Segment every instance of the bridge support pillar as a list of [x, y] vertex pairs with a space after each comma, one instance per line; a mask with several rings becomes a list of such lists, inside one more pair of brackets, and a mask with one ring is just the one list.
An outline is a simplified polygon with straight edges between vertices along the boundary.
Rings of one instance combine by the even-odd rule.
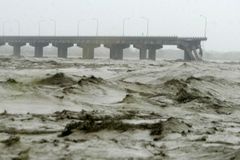
[[20, 57], [21, 55], [21, 47], [27, 44], [25, 43], [19, 43], [15, 42], [13, 43], [9, 43], [9, 45], [13, 47], [13, 55], [16, 57]]
[[94, 49], [100, 46], [99, 44], [79, 44], [77, 45], [83, 49], [83, 54], [82, 58], [85, 59], [94, 59]]
[[178, 45], [178, 48], [184, 50], [184, 60], [187, 61], [201, 61], [202, 59], [203, 52], [200, 44], [184, 44]]
[[147, 45], [148, 51], [148, 59], [151, 60], [156, 60], [156, 52], [157, 50], [162, 48], [164, 46], [160, 45]]
[[39, 57], [37, 58], [43, 57], [43, 48], [49, 45], [48, 43], [31, 43], [30, 45], [34, 47], [34, 57]]
[[113, 44], [109, 45], [105, 45], [105, 47], [110, 49], [110, 59], [118, 60], [122, 60], [123, 58], [123, 51], [124, 49], [129, 47], [129, 44]]
[[140, 53], [139, 56], [140, 60], [144, 60], [147, 59], [147, 47], [143, 45], [134, 45], [135, 48], [139, 49]]
[[67, 58], [68, 52], [68, 48], [73, 46], [73, 44], [69, 43], [53, 43], [53, 46], [57, 48], [58, 50], [58, 57], [61, 58]]

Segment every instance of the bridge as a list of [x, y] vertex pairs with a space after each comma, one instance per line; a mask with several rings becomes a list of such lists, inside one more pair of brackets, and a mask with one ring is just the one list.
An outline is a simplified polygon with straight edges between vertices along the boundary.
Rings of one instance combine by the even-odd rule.
[[189, 61], [202, 60], [203, 52], [201, 45], [201, 41], [205, 41], [208, 39], [205, 37], [159, 37], [155, 36], [141, 37], [128, 36], [124, 37], [118, 36], [65, 36], [0, 36], [0, 47], [7, 43], [13, 47], [13, 55], [17, 57], [21, 57], [21, 47], [25, 46], [27, 43], [34, 47], [34, 57], [43, 57], [43, 48], [51, 44], [58, 49], [58, 57], [63, 58], [67, 58], [68, 52], [68, 48], [73, 46], [75, 44], [83, 49], [83, 59], [94, 59], [94, 49], [102, 45], [105, 47], [110, 49], [110, 58], [112, 59], [119, 60], [123, 59], [123, 49], [127, 48], [131, 45], [140, 50], [139, 58], [142, 60], [145, 59], [156, 60], [156, 50], [163, 48], [164, 45], [174, 45], [178, 48], [184, 51], [184, 60]]

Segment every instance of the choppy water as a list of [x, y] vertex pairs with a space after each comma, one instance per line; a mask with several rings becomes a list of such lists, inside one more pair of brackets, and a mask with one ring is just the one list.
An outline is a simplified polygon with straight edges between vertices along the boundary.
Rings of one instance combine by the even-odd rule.
[[[130, 61], [92, 60], [70, 59], [66, 60], [50, 58], [39, 59], [29, 58], [16, 59], [6, 58], [0, 58], [0, 112], [4, 113], [0, 115], [0, 159], [9, 159], [22, 156], [21, 151], [27, 151], [23, 156], [27, 156], [31, 159], [57, 159], [61, 158], [70, 159], [79, 159], [79, 157], [93, 159], [186, 159], [212, 159], [221, 160], [239, 158], [240, 138], [240, 120], [239, 116], [240, 102], [240, 62], [195, 62], [189, 63], [178, 61]], [[57, 137], [69, 123], [78, 122], [86, 127], [79, 127], [72, 129], [70, 134], [65, 137]], [[7, 148], [5, 141], [13, 133], [20, 137], [20, 141]], [[86, 115], [90, 115], [91, 127], [87, 126], [89, 119]], [[92, 128], [97, 122], [101, 129]], [[108, 118], [115, 120], [109, 123]], [[87, 133], [83, 129], [94, 132]]]

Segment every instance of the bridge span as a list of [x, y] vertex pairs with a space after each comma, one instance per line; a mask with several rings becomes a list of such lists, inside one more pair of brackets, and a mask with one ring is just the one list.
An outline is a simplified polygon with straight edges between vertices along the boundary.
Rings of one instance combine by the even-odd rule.
[[17, 57], [21, 57], [21, 47], [26, 45], [27, 43], [34, 47], [34, 57], [43, 57], [43, 48], [51, 44], [58, 49], [58, 57], [67, 58], [68, 52], [68, 48], [73, 46], [75, 44], [83, 49], [83, 59], [94, 59], [94, 49], [102, 45], [105, 47], [110, 49], [110, 58], [112, 59], [119, 60], [123, 59], [123, 49], [127, 48], [131, 45], [140, 50], [140, 54], [139, 58], [142, 60], [145, 59], [156, 60], [156, 50], [163, 48], [164, 45], [174, 45], [178, 48], [184, 51], [184, 60], [189, 61], [202, 60], [203, 50], [202, 52], [201, 42], [208, 39], [205, 37], [156, 37], [158, 36], [141, 37], [131, 36], [133, 37], [125, 36], [127, 37], [115, 36], [60, 36], [0, 36], [0, 46], [4, 45], [7, 43], [13, 47], [13, 55]]

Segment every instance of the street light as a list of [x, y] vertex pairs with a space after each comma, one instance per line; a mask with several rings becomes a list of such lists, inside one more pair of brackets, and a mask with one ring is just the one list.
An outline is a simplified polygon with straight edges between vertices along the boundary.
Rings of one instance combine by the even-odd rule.
[[[2, 35], [3, 37], [3, 33], [2, 31]], [[3, 27], [3, 26], [4, 25], [0, 26]], [[1, 18], [0, 20], [1, 22]], [[2, 30], [3, 32], [3, 29]]]
[[2, 24], [2, 34], [4, 37], [5, 33], [4, 34], [5, 30], [4, 27], [6, 22], [3, 21]]
[[80, 36], [80, 28], [79, 30], [80, 26], [80, 24], [83, 20], [84, 22], [84, 19], [80, 20], [78, 20], [77, 29], [77, 35]]
[[127, 17], [123, 19], [123, 36], [125, 36], [125, 25], [127, 20], [131, 20], [129, 19], [131, 18]]
[[[2, 24], [2, 31], [3, 37], [5, 34], [5, 26], [8, 22], [12, 22], [10, 21], [4, 21]], [[21, 25], [19, 20], [13, 20], [17, 23], [18, 27], [18, 36], [20, 36], [20, 29]]]
[[147, 30], [146, 35], [149, 36], [149, 22], [150, 22], [149, 18], [143, 17], [141, 17], [141, 19], [145, 20], [147, 24]]
[[40, 20], [38, 23], [38, 33], [40, 37], [41, 35], [41, 23], [46, 21], [44, 20]]
[[98, 36], [99, 28], [99, 19], [96, 18], [92, 18], [92, 20], [96, 21], [97, 26], [96, 27], [96, 36]]
[[15, 20], [18, 25], [18, 36], [20, 36], [20, 31], [21, 33], [20, 29], [21, 31], [21, 25], [19, 20]]
[[205, 19], [205, 24], [204, 33], [205, 39], [207, 36], [207, 26], [208, 20], [206, 16], [202, 15], [199, 15]]
[[56, 20], [52, 19], [49, 20], [52, 21], [54, 24], [54, 36], [58, 35], [57, 34], [56, 31], [57, 33], [57, 24]]
[[[57, 32], [56, 34], [57, 30], [57, 25], [56, 20], [52, 19], [49, 19], [49, 21], [53, 22], [54, 24], [54, 36], [56, 36]], [[41, 35], [41, 24], [42, 22], [46, 22], [47, 20], [40, 20], [38, 23], [38, 33], [40, 37]]]

